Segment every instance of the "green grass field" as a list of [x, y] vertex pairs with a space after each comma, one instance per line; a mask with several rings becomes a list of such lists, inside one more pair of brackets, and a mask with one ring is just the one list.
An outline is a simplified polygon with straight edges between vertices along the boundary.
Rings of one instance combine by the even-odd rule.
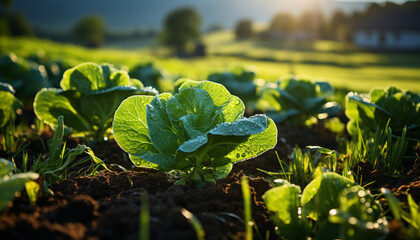
[[263, 42], [251, 40], [237, 41], [231, 32], [224, 31], [205, 35], [203, 39], [207, 46], [208, 56], [199, 58], [181, 59], [169, 57], [167, 49], [154, 44], [151, 48], [146, 44], [142, 44], [138, 47], [132, 44], [127, 48], [112, 44], [100, 49], [90, 49], [68, 44], [60, 44], [45, 40], [29, 39], [16, 39], [0, 38], [0, 53], [14, 52], [18, 56], [26, 57], [41, 51], [51, 59], [64, 61], [74, 65], [78, 63], [88, 61], [100, 63], [107, 62], [122, 66], [131, 67], [139, 63], [152, 61], [159, 67], [167, 70], [170, 74], [198, 80], [204, 80], [210, 72], [227, 70], [233, 66], [254, 66], [258, 78], [273, 81], [292, 73], [305, 76], [314, 79], [322, 79], [328, 81], [337, 88], [345, 88], [355, 91], [367, 91], [374, 87], [385, 87], [391, 85], [420, 92], [420, 54], [387, 53], [387, 54], [364, 52], [347, 45], [335, 42], [321, 41], [308, 44], [281, 44], [273, 42]]

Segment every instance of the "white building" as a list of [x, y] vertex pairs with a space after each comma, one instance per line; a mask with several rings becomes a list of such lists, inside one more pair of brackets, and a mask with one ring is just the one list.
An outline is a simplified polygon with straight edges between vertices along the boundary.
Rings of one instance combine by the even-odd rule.
[[420, 14], [409, 11], [391, 11], [389, 12], [383, 12], [364, 18], [354, 25], [354, 43], [358, 46], [363, 48], [381, 50], [420, 50]]

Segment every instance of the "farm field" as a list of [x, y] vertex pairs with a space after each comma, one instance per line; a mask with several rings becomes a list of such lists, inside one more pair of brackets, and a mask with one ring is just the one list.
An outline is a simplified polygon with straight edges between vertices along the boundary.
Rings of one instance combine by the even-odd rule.
[[[332, 42], [320, 41], [312, 46], [302, 46], [302, 50], [281, 50], [277, 45], [274, 49], [266, 46], [259, 46], [251, 41], [236, 42], [230, 33], [220, 32], [207, 35], [203, 40], [209, 45], [208, 49], [209, 55], [204, 58], [183, 59], [167, 58], [168, 51], [160, 47], [149, 49], [146, 44], [139, 48], [117, 48], [118, 44], [112, 45], [113, 48], [97, 49], [92, 50], [72, 45], [61, 45], [42, 40], [21, 39], [9, 40], [5, 38], [0, 38], [0, 50], [3, 55], [10, 51], [21, 57], [32, 55], [41, 50], [48, 54], [52, 59], [60, 60], [64, 59], [72, 65], [87, 61], [112, 63], [117, 65], [131, 67], [139, 63], [151, 61], [175, 76], [182, 76], [197, 80], [204, 80], [210, 72], [223, 71], [235, 66], [249, 66], [254, 67], [258, 77], [270, 81], [274, 81], [293, 72], [297, 75], [307, 76], [312, 79], [323, 79], [330, 82], [335, 88], [344, 88], [356, 91], [367, 91], [374, 87], [384, 87], [393, 85], [406, 89], [420, 91], [420, 57], [419, 53], [395, 54], [384, 54], [346, 51], [342, 45]], [[261, 56], [267, 56], [263, 60]], [[295, 62], [292, 66], [291, 61]]]
[[353, 47], [329, 41], [297, 45], [250, 41], [236, 41], [230, 33], [222, 31], [208, 34], [202, 39], [207, 45], [208, 56], [182, 59], [171, 57], [168, 49], [145, 42], [139, 47], [131, 43], [113, 44], [97, 49], [28, 38], [0, 38], [0, 140], [0, 236], [7, 239], [241, 239], [420, 239], [420, 218], [418, 205], [420, 201], [420, 53], [382, 53], [364, 52]]

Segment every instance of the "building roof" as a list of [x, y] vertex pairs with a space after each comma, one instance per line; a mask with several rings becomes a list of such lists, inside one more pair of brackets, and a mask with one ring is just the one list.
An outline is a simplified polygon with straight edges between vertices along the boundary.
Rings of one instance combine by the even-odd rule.
[[365, 29], [386, 30], [407, 30], [420, 31], [420, 12], [416, 11], [412, 11], [402, 10], [397, 11], [393, 11], [379, 12], [379, 13], [366, 17], [357, 22], [354, 26], [355, 29]]

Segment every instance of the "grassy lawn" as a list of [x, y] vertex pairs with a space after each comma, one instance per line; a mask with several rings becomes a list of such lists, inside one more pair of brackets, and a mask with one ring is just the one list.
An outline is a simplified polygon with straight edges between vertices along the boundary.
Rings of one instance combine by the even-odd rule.
[[273, 81], [291, 73], [306, 76], [313, 79], [322, 79], [331, 82], [334, 86], [357, 91], [367, 91], [374, 87], [382, 87], [393, 85], [420, 92], [420, 54], [373, 53], [361, 51], [350, 46], [338, 43], [325, 41], [318, 41], [314, 43], [294, 44], [281, 44], [274, 42], [262, 42], [250, 40], [237, 42], [231, 32], [226, 31], [208, 34], [203, 39], [207, 46], [208, 56], [201, 58], [181, 59], [168, 57], [168, 51], [155, 45], [150, 49], [145, 43], [136, 48], [130, 45], [128, 49], [111, 44], [101, 49], [89, 49], [68, 44], [60, 44], [45, 40], [27, 39], [14, 39], [0, 38], [0, 53], [4, 54], [12, 50], [18, 56], [26, 57], [40, 51], [52, 59], [68, 62], [72, 65], [82, 62], [89, 61], [101, 63], [109, 62], [117, 65], [131, 67], [139, 63], [151, 61], [175, 76], [181, 76], [199, 80], [205, 79], [210, 72], [227, 70], [237, 65], [254, 67], [258, 78]]

